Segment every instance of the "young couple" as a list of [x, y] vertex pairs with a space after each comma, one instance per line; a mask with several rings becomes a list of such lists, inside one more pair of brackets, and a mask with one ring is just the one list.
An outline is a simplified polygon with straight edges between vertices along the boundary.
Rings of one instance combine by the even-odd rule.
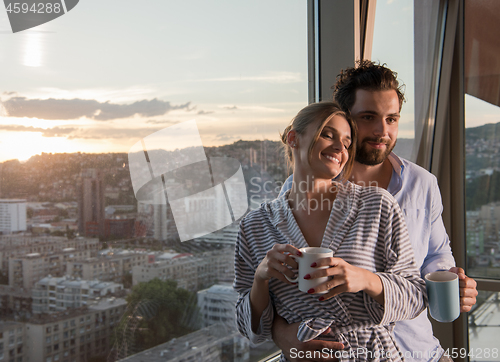
[[[425, 312], [425, 286], [420, 276], [435, 270], [451, 270], [460, 275], [461, 311], [468, 311], [475, 302], [476, 283], [465, 275], [462, 269], [455, 267], [448, 240], [441, 218], [441, 199], [435, 178], [423, 169], [391, 153], [396, 141], [400, 110], [404, 99], [394, 73], [387, 68], [364, 60], [338, 76], [334, 97], [340, 108], [334, 103], [313, 104], [301, 110], [282, 136], [294, 166], [293, 182], [288, 181], [288, 190], [277, 199], [250, 213], [242, 220], [235, 255], [235, 287], [240, 296], [236, 306], [239, 331], [256, 343], [272, 338], [282, 350], [282, 360], [351, 360], [402, 360], [447, 361], [433, 333]], [[310, 279], [328, 275], [330, 280], [308, 294], [300, 292], [284, 276], [293, 277], [292, 270], [298, 266], [289, 254], [299, 255], [299, 247], [321, 246], [333, 249], [335, 257], [318, 260], [317, 266], [329, 266], [310, 274]], [[332, 355], [293, 352], [313, 352], [326, 350], [342, 350], [348, 353]], [[293, 206], [304, 203], [308, 205], [321, 203], [325, 207], [299, 208]], [[344, 208], [334, 208], [335, 204], [349, 199]], [[296, 186], [305, 182], [308, 186], [305, 190]], [[374, 182], [380, 187], [361, 187]]]

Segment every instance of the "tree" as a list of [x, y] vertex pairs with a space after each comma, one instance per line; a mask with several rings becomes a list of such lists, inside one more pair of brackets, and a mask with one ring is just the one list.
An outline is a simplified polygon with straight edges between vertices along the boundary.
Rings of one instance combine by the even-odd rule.
[[122, 277], [122, 283], [125, 289], [129, 289], [132, 287], [133, 277], [132, 279], [132, 274], [130, 271], [129, 273], [125, 273]]
[[73, 239], [77, 236], [75, 236], [75, 231], [71, 229], [70, 229], [68, 225], [66, 225], [66, 235], [68, 239]]
[[196, 294], [177, 287], [177, 282], [170, 280], [163, 281], [156, 278], [146, 283], [140, 283], [132, 288], [132, 293], [127, 297], [128, 307], [114, 334], [114, 350], [118, 357], [121, 358], [168, 341], [173, 338], [179, 337], [194, 331], [199, 318], [199, 313], [196, 304]]

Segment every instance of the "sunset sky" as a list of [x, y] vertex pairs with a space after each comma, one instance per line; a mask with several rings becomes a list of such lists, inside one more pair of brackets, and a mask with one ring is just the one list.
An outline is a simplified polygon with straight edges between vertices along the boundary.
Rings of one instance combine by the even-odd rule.
[[[276, 139], [291, 119], [307, 102], [307, 47], [306, 0], [255, 0], [250, 2], [229, 0], [194, 0], [180, 1], [82, 0], [74, 9], [63, 16], [33, 29], [13, 34], [4, 8], [0, 10], [0, 162], [15, 158], [23, 160], [42, 152], [126, 152], [143, 137], [178, 122], [196, 119], [204, 146], [223, 145], [237, 140]], [[412, 35], [412, 0], [382, 0], [378, 3], [373, 58], [382, 61], [398, 71], [400, 78], [406, 82], [409, 101], [404, 107], [399, 137], [413, 137], [413, 52], [411, 43], [403, 42], [396, 48], [390, 44], [399, 44], [394, 36], [407, 37]]]

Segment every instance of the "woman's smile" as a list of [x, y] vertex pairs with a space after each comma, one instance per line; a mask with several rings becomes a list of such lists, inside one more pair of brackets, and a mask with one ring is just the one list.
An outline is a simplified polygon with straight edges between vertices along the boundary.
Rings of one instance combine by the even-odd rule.
[[340, 161], [338, 157], [333, 155], [322, 153], [322, 157], [323, 156], [329, 160], [339, 165], [340, 165]]

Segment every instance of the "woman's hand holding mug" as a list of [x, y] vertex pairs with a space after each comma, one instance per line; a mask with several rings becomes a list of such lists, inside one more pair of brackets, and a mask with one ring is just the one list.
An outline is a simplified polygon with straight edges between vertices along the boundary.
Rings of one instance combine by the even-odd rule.
[[355, 293], [360, 291], [364, 291], [373, 298], [383, 305], [384, 301], [383, 292], [383, 286], [379, 276], [365, 269], [352, 265], [340, 258], [332, 257], [320, 259], [311, 266], [317, 270], [311, 273], [306, 277], [310, 279], [329, 277], [329, 280], [315, 288], [313, 293], [326, 293], [318, 299], [321, 300], [326, 300], [345, 292]]
[[295, 284], [287, 279], [286, 276], [292, 279], [295, 274], [288, 268], [297, 269], [299, 264], [291, 257], [295, 255], [300, 257], [302, 254], [300, 250], [289, 244], [276, 244], [266, 253], [266, 257], [262, 260], [257, 269], [255, 274], [255, 278], [258, 278], [263, 281], [267, 281], [271, 278], [276, 278], [288, 284]]

